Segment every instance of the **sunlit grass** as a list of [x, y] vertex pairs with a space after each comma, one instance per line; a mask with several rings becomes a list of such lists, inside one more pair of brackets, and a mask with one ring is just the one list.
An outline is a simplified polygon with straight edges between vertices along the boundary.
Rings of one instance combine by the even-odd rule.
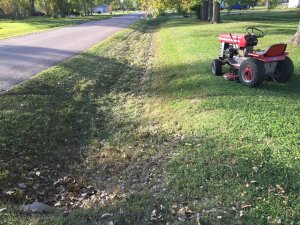
[[[214, 224], [241, 224], [266, 224], [281, 221], [288, 224], [297, 224], [300, 218], [297, 212], [300, 202], [297, 194], [300, 188], [299, 182], [294, 183], [299, 176], [299, 137], [300, 131], [296, 125], [300, 120], [297, 112], [300, 107], [298, 87], [300, 83], [299, 77], [300, 69], [298, 64], [300, 53], [299, 48], [289, 45], [288, 49], [295, 65], [295, 75], [288, 84], [279, 84], [275, 82], [265, 83], [261, 88], [251, 89], [237, 83], [225, 81], [222, 77], [216, 77], [212, 75], [209, 67], [211, 59], [218, 57], [219, 46], [218, 37], [219, 33], [244, 33], [247, 26], [254, 26], [263, 29], [267, 36], [259, 41], [257, 48], [263, 49], [275, 43], [288, 42], [296, 30], [299, 18], [293, 11], [285, 15], [273, 12], [252, 18], [247, 14], [239, 15], [223, 16], [223, 23], [216, 25], [201, 23], [194, 19], [172, 19], [163, 24], [160, 31], [156, 36], [156, 44], [158, 42], [156, 68], [157, 73], [153, 77], [153, 87], [162, 102], [161, 107], [163, 112], [167, 109], [165, 113], [159, 115], [161, 121], [167, 121], [170, 130], [173, 123], [174, 129], [180, 127], [179, 133], [184, 136], [186, 146], [177, 151], [168, 167], [169, 180], [167, 185], [170, 199], [180, 201], [192, 201], [196, 211], [215, 209], [215, 213], [203, 214], [202, 221]], [[250, 207], [244, 210], [241, 206], [246, 204]], [[284, 194], [279, 193], [282, 187]]]

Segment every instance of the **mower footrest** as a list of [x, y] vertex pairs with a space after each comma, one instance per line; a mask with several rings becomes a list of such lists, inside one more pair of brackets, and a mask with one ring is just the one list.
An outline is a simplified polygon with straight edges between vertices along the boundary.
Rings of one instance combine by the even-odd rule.
[[239, 79], [237, 78], [240, 77], [236, 74], [232, 73], [226, 73], [223, 75], [224, 79], [231, 81], [235, 81]]
[[247, 59], [244, 57], [234, 57], [232, 58], [227, 59], [228, 63], [236, 69], [237, 69], [239, 68], [241, 63]]

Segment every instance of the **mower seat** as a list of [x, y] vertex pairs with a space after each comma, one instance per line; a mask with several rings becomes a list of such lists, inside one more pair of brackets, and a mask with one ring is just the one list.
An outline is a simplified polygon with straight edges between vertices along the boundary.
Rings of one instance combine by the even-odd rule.
[[283, 55], [286, 49], [287, 45], [288, 44], [281, 43], [279, 44], [275, 44], [271, 46], [265, 51], [255, 51], [254, 53], [261, 56], [268, 57], [274, 57], [278, 56]]

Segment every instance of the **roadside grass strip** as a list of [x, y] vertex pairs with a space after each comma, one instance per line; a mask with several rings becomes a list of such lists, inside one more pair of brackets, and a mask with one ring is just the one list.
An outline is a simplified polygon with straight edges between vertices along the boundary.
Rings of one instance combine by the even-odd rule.
[[116, 16], [120, 16], [122, 14], [110, 15], [98, 15], [82, 17], [76, 17], [56, 18], [45, 17], [47, 16], [41, 17], [31, 17], [26, 19], [20, 20], [0, 19], [0, 39], [8, 38], [23, 35], [46, 30], [60, 27], [74, 25], [79, 24], [85, 22], [93, 21], [97, 20], [98, 21]]

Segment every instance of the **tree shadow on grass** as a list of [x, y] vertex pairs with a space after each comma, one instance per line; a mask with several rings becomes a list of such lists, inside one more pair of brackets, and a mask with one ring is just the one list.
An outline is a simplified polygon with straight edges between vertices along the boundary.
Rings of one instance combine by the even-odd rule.
[[[291, 29], [284, 28], [279, 30], [277, 29], [269, 34], [278, 34], [285, 33], [285, 29], [290, 33], [293, 34], [296, 32], [297, 25], [299, 21], [299, 16], [293, 13], [276, 13], [273, 12], [269, 13], [251, 13], [240, 15], [239, 14], [226, 16], [223, 14], [221, 23], [226, 23], [249, 22], [261, 23], [260, 27], [271, 27], [271, 25], [266, 25], [266, 23], [276, 21], [277, 26], [279, 25], [284, 27], [288, 24], [295, 24], [295, 28], [292, 33]], [[201, 25], [208, 25], [208, 22], [204, 22], [195, 18], [186, 18], [176, 19], [176, 21], [172, 21], [171, 16], [169, 17], [165, 17], [167, 21], [164, 27], [166, 28], [179, 27], [194, 26], [198, 24]]]
[[[97, 138], [105, 139], [111, 136], [111, 128], [107, 126], [107, 120], [114, 120], [109, 103], [104, 100], [99, 103], [97, 100], [103, 98], [111, 93], [125, 93], [131, 91], [128, 82], [133, 82], [141, 72], [142, 68], [137, 68], [126, 63], [88, 53], [84, 53], [81, 57], [76, 57], [70, 61], [47, 71], [35, 78], [24, 83], [8, 92], [0, 97], [0, 106], [1, 114], [0, 118], [1, 128], [0, 134], [1, 140], [1, 187], [2, 191], [13, 190], [15, 194], [2, 196], [11, 201], [24, 202], [36, 199], [47, 202], [47, 193], [38, 193], [45, 190], [61, 177], [73, 172], [72, 169], [85, 160], [85, 148], [90, 142], [97, 128]], [[27, 183], [27, 188], [21, 195], [17, 194], [17, 183]]]
[[[113, 58], [106, 58], [93, 54], [85, 53], [57, 67], [53, 68], [13, 89], [0, 97], [0, 107], [1, 111], [0, 122], [2, 128], [0, 132], [1, 142], [1, 191], [1, 198], [9, 203], [29, 203], [36, 200], [52, 205], [57, 202], [63, 202], [60, 196], [69, 191], [72, 196], [67, 196], [68, 200], [79, 198], [89, 184], [94, 184], [94, 188], [98, 190], [97, 195], [106, 205], [120, 198], [124, 198], [123, 194], [130, 196], [119, 204], [129, 209], [120, 218], [121, 224], [132, 224], [136, 219], [137, 213], [143, 213], [143, 208], [137, 208], [130, 203], [135, 196], [144, 196], [139, 205], [150, 210], [153, 201], [158, 206], [157, 200], [145, 192], [151, 189], [151, 193], [160, 192], [160, 187], [165, 175], [158, 169], [167, 157], [170, 150], [181, 141], [159, 132], [159, 127], [137, 132], [141, 119], [124, 114], [123, 117], [112, 111], [120, 96], [136, 94], [144, 68], [137, 67], [126, 61], [117, 61]], [[91, 216], [91, 210], [74, 210], [75, 215], [66, 218], [58, 217], [68, 224], [84, 224], [99, 219], [99, 211], [95, 217]], [[92, 141], [98, 142], [94, 147], [92, 156], [86, 151]], [[103, 146], [103, 140], [118, 138], [109, 146]], [[127, 129], [127, 134], [123, 137], [118, 135], [121, 129]], [[25, 183], [27, 187], [23, 191], [17, 186], [21, 183]], [[74, 181], [73, 186], [67, 186], [64, 182]], [[45, 217], [40, 217], [41, 223], [47, 224]], [[76, 177], [81, 177], [80, 182], [76, 182]], [[109, 195], [114, 195], [116, 199], [110, 199]], [[98, 201], [90, 204], [101, 205]], [[5, 194], [9, 190], [14, 193]], [[97, 196], [93, 191], [92, 196]], [[58, 182], [59, 186], [54, 183]]]
[[[296, 68], [292, 78], [287, 83], [281, 84], [275, 81], [270, 82], [266, 80], [260, 87], [254, 88], [249, 88], [236, 81], [227, 81], [221, 76], [214, 76], [210, 69], [211, 61], [207, 60], [205, 61], [193, 62], [193, 65], [188, 64], [184, 65], [178, 65], [170, 67], [165, 67], [160, 69], [156, 74], [161, 74], [161, 81], [154, 86], [157, 93], [159, 95], [172, 98], [174, 95], [178, 98], [187, 99], [191, 98], [217, 96], [228, 96], [228, 98], [246, 96], [251, 96], [255, 95], [267, 97], [279, 97], [281, 96], [287, 99], [297, 99], [300, 93], [298, 88], [300, 84], [300, 74]], [[225, 66], [223, 68], [223, 73], [229, 72], [229, 67]], [[171, 73], [170, 71], [175, 71]]]
[[[204, 133], [200, 142], [195, 142], [193, 137], [186, 135], [185, 142], [194, 147], [181, 146], [172, 159], [167, 181], [169, 193], [173, 193], [173, 201], [178, 202], [193, 201], [195, 207], [201, 215], [201, 224], [240, 224], [261, 224], [268, 223], [270, 218], [276, 215], [287, 223], [300, 219], [297, 210], [299, 199], [292, 200], [290, 205], [286, 206], [286, 199], [295, 198], [300, 188], [300, 182], [293, 182], [299, 175], [300, 168], [295, 157], [297, 153], [297, 135], [291, 135], [298, 130], [293, 128], [280, 133], [276, 127], [276, 123], [286, 127], [290, 121], [294, 125], [294, 120], [288, 116], [294, 114], [294, 110], [300, 106], [287, 107], [294, 100], [298, 100], [300, 79], [298, 69], [289, 83], [283, 84], [273, 82], [264, 84], [259, 88], [249, 88], [238, 83], [226, 81], [221, 77], [213, 76], [209, 69], [210, 61], [202, 61], [197, 63], [160, 68], [155, 74], [160, 74], [159, 83], [155, 83], [154, 77], [153, 95], [160, 99], [164, 99], [164, 102], [177, 102], [181, 99], [182, 106], [177, 104], [175, 108], [190, 107], [197, 103], [183, 104], [184, 100], [195, 99], [204, 100], [198, 103], [194, 116], [201, 112], [209, 114], [209, 110], [225, 111], [224, 118], [215, 118], [221, 121], [214, 127], [203, 129], [198, 134]], [[264, 114], [268, 115], [264, 124], [260, 120]], [[275, 112], [278, 112], [278, 118], [271, 122]], [[187, 115], [184, 120], [192, 120], [192, 115]], [[268, 132], [268, 127], [275, 125], [273, 130]], [[296, 213], [286, 215], [285, 210]], [[286, 151], [290, 153], [290, 157], [285, 157]], [[234, 125], [229, 122], [230, 120], [237, 121]], [[275, 143], [285, 141], [285, 145]], [[270, 142], [275, 144], [270, 147]], [[289, 160], [290, 166], [286, 166]], [[239, 125], [239, 114], [241, 116]], [[291, 142], [286, 141], [287, 137]], [[221, 215], [221, 219], [217, 218]]]
[[[195, 147], [181, 152], [173, 161], [172, 172], [173, 176], [169, 181], [170, 192], [181, 193], [178, 201], [193, 201], [195, 209], [201, 214], [201, 221], [205, 224], [239, 224], [243, 223], [252, 224], [262, 224], [268, 222], [267, 216], [273, 217], [276, 215], [284, 221], [288, 223], [299, 219], [299, 215], [296, 204], [299, 204], [299, 198], [294, 199], [300, 188], [300, 183], [295, 181], [299, 175], [299, 168], [295, 160], [292, 167], [286, 166], [284, 161], [274, 153], [272, 149], [262, 145], [252, 149], [246, 150], [238, 147], [234, 147], [230, 144], [220, 147], [221, 138], [218, 134], [216, 138], [210, 139], [204, 138], [200, 148]], [[291, 198], [293, 199], [287, 207], [286, 201]], [[297, 214], [286, 214], [286, 209]], [[268, 203], [264, 202], [268, 198]], [[239, 216], [242, 211], [243, 216]]]
[[[299, 169], [294, 162], [292, 167], [286, 165], [270, 148], [261, 145], [255, 149], [247, 150], [230, 145], [225, 145], [220, 148], [220, 133], [210, 138], [204, 136], [200, 139], [188, 135], [182, 140], [161, 133], [157, 135], [150, 135], [140, 142], [144, 144], [154, 144], [150, 140], [156, 140], [157, 148], [157, 153], [167, 155], [171, 152], [167, 159], [156, 161], [161, 155], [153, 155], [152, 161], [153, 165], [147, 161], [143, 162], [140, 157], [124, 162], [122, 170], [114, 164], [106, 170], [111, 173], [115, 167], [119, 171], [113, 174], [118, 177], [131, 176], [124, 178], [146, 183], [136, 183], [141, 188], [137, 189], [132, 185], [130, 190], [126, 190], [127, 195], [120, 199], [114, 199], [113, 204], [96, 206], [86, 209], [78, 209], [63, 217], [62, 213], [54, 216], [66, 224], [84, 224], [103, 223], [112, 221], [116, 224], [131, 225], [138, 221], [144, 224], [164, 224], [168, 221], [179, 225], [177, 211], [173, 214], [172, 207], [175, 203], [179, 208], [182, 203], [192, 209], [193, 214], [199, 213], [201, 224], [238, 224], [242, 223], [253, 224], [268, 223], [267, 217], [278, 216], [286, 222], [295, 221], [299, 216], [295, 206], [299, 200], [296, 196], [300, 188], [300, 183], [295, 181], [299, 175]], [[152, 171], [153, 167], [160, 168], [168, 168], [164, 177], [154, 178], [154, 174], [161, 176], [162, 172]], [[160, 216], [160, 220], [153, 220], [150, 213], [155, 209]], [[109, 218], [102, 218], [101, 215], [108, 212], [114, 214]], [[195, 217], [186, 221], [185, 224], [195, 224]], [[292, 198], [293, 202], [287, 206], [285, 200]], [[128, 172], [132, 168], [136, 169], [134, 174]], [[40, 218], [41, 224], [45, 224], [45, 218]], [[134, 163], [140, 164], [140, 167], [133, 167]], [[263, 210], [256, 210], [256, 207], [263, 207]], [[146, 176], [142, 180], [139, 176]], [[286, 210], [292, 213], [286, 214]], [[161, 210], [161, 206], [166, 207]], [[51, 222], [56, 220], [52, 218]]]
[[254, 13], [236, 14], [222, 17], [226, 20], [230, 20], [233, 19], [236, 21], [256, 22], [276, 21], [276, 23], [278, 23], [283, 24], [288, 22], [289, 23], [293, 22], [297, 23], [298, 20], [299, 22], [299, 16], [292, 11], [290, 12], [274, 12], [270, 11], [272, 12], [258, 13], [252, 12]]

